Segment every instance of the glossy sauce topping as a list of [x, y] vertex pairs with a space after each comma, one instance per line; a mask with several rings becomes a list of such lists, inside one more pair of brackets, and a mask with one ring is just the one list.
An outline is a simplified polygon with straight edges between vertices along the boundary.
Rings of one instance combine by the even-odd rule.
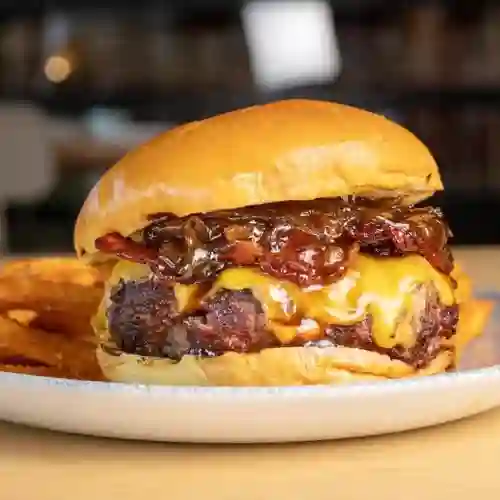
[[152, 216], [154, 220], [142, 233], [142, 244], [116, 234], [108, 235], [95, 241], [98, 249], [134, 262], [148, 263], [156, 275], [164, 279], [184, 284], [211, 282], [225, 269], [244, 266], [258, 269], [268, 275], [303, 287], [333, 283], [345, 275], [353, 259], [359, 252], [384, 257], [416, 253], [422, 255], [433, 267], [448, 275], [454, 266], [447, 244], [449, 230], [438, 210], [433, 208], [398, 207], [389, 202], [377, 202], [359, 201], [355, 203], [338, 199], [324, 199], [303, 202], [286, 202], [189, 216], [180, 218], [167, 214]]

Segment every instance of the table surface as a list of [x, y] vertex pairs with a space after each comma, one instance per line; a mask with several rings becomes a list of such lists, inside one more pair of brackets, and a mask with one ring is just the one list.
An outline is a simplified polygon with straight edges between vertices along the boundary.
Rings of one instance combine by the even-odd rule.
[[[199, 498], [204, 500], [287, 499], [371, 499], [398, 500], [469, 499], [500, 499], [500, 408], [466, 420], [428, 429], [386, 436], [330, 442], [276, 445], [216, 446], [131, 442], [65, 435], [0, 423], [0, 500], [111, 499], [147, 499], [153, 494], [177, 500]], [[474, 278], [478, 289], [500, 289], [500, 248], [456, 249], [455, 255]]]

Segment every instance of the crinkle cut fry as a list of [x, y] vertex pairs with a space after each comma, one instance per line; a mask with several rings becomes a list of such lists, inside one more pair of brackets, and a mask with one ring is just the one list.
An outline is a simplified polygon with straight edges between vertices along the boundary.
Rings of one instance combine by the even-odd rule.
[[100, 379], [101, 375], [95, 359], [95, 344], [84, 340], [69, 339], [59, 334], [48, 332], [23, 325], [5, 316], [0, 316], [0, 363], [4, 360], [19, 358], [27, 359], [44, 366], [59, 370], [70, 378]]
[[104, 287], [104, 282], [109, 271], [109, 266], [101, 266], [97, 269], [84, 264], [72, 257], [58, 258], [25, 259], [10, 261], [0, 267], [0, 313], [15, 310], [33, 311], [37, 314], [31, 325], [42, 330], [54, 331], [77, 338], [89, 338], [93, 336], [90, 319], [95, 312], [101, 299]]

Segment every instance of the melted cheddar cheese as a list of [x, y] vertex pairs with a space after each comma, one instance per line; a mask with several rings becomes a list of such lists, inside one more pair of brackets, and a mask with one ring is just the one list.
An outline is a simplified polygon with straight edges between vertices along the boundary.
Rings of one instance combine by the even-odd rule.
[[414, 303], [426, 298], [420, 285], [433, 285], [442, 303], [448, 306], [454, 303], [454, 292], [449, 278], [436, 270], [422, 257], [415, 255], [393, 258], [381, 258], [359, 255], [343, 279], [331, 285], [317, 289], [304, 290], [305, 315], [327, 324], [351, 324], [361, 321], [368, 313], [372, 318], [372, 331], [374, 340], [380, 347], [391, 348], [398, 344], [410, 347], [415, 343], [414, 330], [411, 326], [412, 310], [422, 309], [423, 304]]
[[[305, 338], [313, 338], [319, 334], [322, 325], [330, 324], [347, 325], [361, 321], [369, 314], [372, 318], [372, 331], [374, 340], [380, 347], [389, 348], [399, 345], [412, 348], [416, 340], [415, 329], [412, 325], [414, 311], [422, 310], [426, 296], [425, 287], [430, 286], [435, 290], [442, 304], [448, 306], [456, 302], [455, 292], [448, 277], [434, 269], [423, 257], [415, 255], [393, 258], [380, 258], [362, 255], [358, 255], [344, 278], [328, 286], [317, 286], [301, 289], [293, 283], [282, 281], [250, 268], [234, 268], [223, 271], [217, 278], [207, 293], [196, 285], [174, 285], [179, 311], [187, 312], [196, 308], [203, 296], [210, 297], [222, 289], [235, 290], [250, 290], [261, 304], [266, 314], [269, 327], [283, 343], [289, 342], [298, 335]], [[122, 261], [116, 265], [110, 278], [108, 288], [118, 283], [119, 279], [129, 280], [147, 277], [151, 273], [147, 266]], [[107, 302], [105, 297], [98, 314], [99, 320], [104, 327]]]
[[149, 266], [144, 264], [134, 263], [126, 261], [118, 261], [112, 270], [111, 275], [108, 281], [108, 285], [111, 287], [116, 285], [122, 279], [126, 281], [137, 280], [148, 277], [151, 273]]
[[224, 271], [218, 276], [209, 292], [209, 297], [222, 289], [226, 289], [234, 291], [248, 289], [261, 304], [268, 319], [284, 323], [290, 322], [296, 316], [301, 298], [301, 292], [300, 288], [292, 283], [278, 280], [270, 276], [250, 268], [232, 268]]

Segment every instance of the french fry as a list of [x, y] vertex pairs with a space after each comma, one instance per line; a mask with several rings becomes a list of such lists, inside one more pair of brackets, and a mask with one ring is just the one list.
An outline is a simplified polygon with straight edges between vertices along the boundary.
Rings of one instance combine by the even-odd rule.
[[22, 309], [36, 311], [72, 311], [80, 315], [91, 314], [96, 309], [102, 295], [101, 289], [72, 284], [63, 284], [47, 281], [36, 281], [27, 277], [13, 278], [0, 276], [0, 312], [16, 309]]
[[107, 268], [101, 266], [100, 270], [86, 265], [73, 258], [54, 258], [28, 259], [9, 262], [0, 268], [0, 314], [14, 310], [28, 310], [36, 313], [36, 317], [32, 319], [33, 327], [40, 329], [58, 332], [67, 336], [82, 338], [88, 338], [94, 336], [89, 321], [95, 312], [102, 297]]
[[58, 377], [93, 380], [102, 380], [102, 373], [96, 361], [94, 336], [90, 321], [96, 310], [101, 299], [104, 287], [104, 282], [109, 272], [110, 264], [103, 265], [98, 268], [90, 267], [73, 257], [50, 258], [24, 259], [5, 263], [0, 269], [0, 371], [44, 375]]
[[38, 364], [49, 366], [58, 366], [61, 358], [61, 346], [64, 341], [64, 337], [58, 335], [31, 329], [29, 326], [25, 326], [5, 316], [0, 316], [0, 360], [22, 357], [32, 361]]
[[472, 298], [473, 293], [472, 286], [472, 282], [469, 276], [465, 274], [460, 264], [456, 262], [454, 268], [452, 272], [452, 276], [455, 280], [457, 284], [457, 287], [455, 291], [455, 297], [458, 304], [464, 303], [468, 301]]
[[102, 284], [105, 277], [98, 268], [88, 266], [75, 258], [69, 257], [47, 257], [41, 258], [24, 259], [9, 261], [4, 264], [0, 267], [0, 276], [5, 278], [12, 277], [16, 278], [21, 277], [26, 277], [27, 279], [51, 282], [56, 283], [73, 284], [88, 287]]
[[62, 378], [71, 378], [68, 374], [61, 370], [57, 368], [39, 366], [33, 367], [34, 366], [12, 365], [4, 365], [0, 364], [0, 372], [6, 372], [32, 375], [49, 377]]
[[494, 307], [494, 302], [485, 300], [470, 300], [459, 305], [459, 320], [456, 334], [453, 341], [455, 347], [457, 363], [459, 361], [465, 348], [470, 341], [482, 334]]
[[8, 360], [21, 358], [26, 360], [26, 365], [40, 365], [58, 370], [71, 378], [98, 380], [102, 378], [95, 356], [95, 343], [81, 339], [69, 339], [59, 334], [36, 329], [21, 324], [16, 321], [5, 316], [0, 316], [0, 363], [9, 364]]
[[90, 322], [92, 314], [84, 314], [78, 315], [73, 312], [63, 311], [39, 311], [36, 315], [30, 322], [30, 326], [36, 329], [44, 330], [61, 334], [68, 337], [80, 339], [93, 339], [95, 334]]
[[27, 310], [10, 310], [5, 314], [10, 318], [25, 326], [29, 326], [35, 329], [48, 331], [54, 333], [59, 333], [66, 336], [75, 337], [82, 339], [93, 339], [95, 334], [88, 315], [72, 315], [67, 311], [43, 311], [39, 312]]
[[36, 319], [37, 315], [36, 311], [24, 310], [11, 310], [6, 313], [7, 317], [25, 326], [29, 326]]

